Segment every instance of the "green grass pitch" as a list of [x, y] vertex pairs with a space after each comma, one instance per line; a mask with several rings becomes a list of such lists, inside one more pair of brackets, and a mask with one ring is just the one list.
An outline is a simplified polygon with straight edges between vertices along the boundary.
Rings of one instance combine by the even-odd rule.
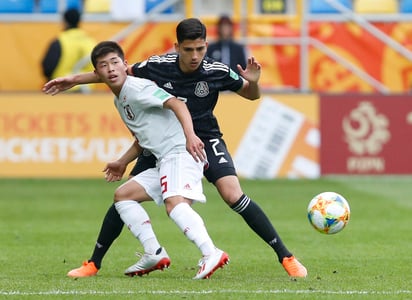
[[[108, 252], [98, 276], [73, 280], [65, 274], [90, 257], [103, 217], [112, 200], [112, 194], [119, 183], [106, 183], [101, 179], [90, 180], [0, 179], [0, 299], [210, 299], [412, 299], [412, 262], [411, 258], [412, 242], [412, 178], [408, 176], [358, 177], [335, 176], [314, 180], [300, 180], [242, 181], [243, 190], [265, 210], [286, 245], [307, 268], [309, 273], [306, 279], [291, 280], [278, 262], [273, 251], [249, 229], [240, 216], [230, 210], [209, 183], [204, 184], [208, 202], [194, 206], [204, 219], [208, 229], [217, 246], [227, 251], [231, 258], [230, 264], [219, 270], [208, 280], [192, 281], [200, 254], [195, 246], [187, 240], [165, 213], [164, 208], [149, 202], [145, 204], [160, 242], [165, 246], [172, 260], [171, 268], [162, 272], [156, 271], [147, 276], [130, 278], [123, 275], [123, 270], [137, 260], [133, 253], [141, 250], [140, 245], [126, 228]], [[315, 231], [307, 221], [306, 208], [311, 198], [321, 191], [335, 191], [346, 197], [351, 207], [351, 218], [347, 227], [340, 233], [328, 236]]]

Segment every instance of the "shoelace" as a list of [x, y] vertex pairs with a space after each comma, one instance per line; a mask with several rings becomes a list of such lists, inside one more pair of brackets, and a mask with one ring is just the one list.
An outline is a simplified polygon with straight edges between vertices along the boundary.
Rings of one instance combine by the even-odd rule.
[[135, 255], [139, 258], [143, 258], [143, 257], [145, 254], [146, 253], [136, 252], [135, 251]]
[[200, 267], [204, 265], [206, 261], [207, 257], [208, 256], [205, 256], [203, 257], [199, 260], [198, 265]]

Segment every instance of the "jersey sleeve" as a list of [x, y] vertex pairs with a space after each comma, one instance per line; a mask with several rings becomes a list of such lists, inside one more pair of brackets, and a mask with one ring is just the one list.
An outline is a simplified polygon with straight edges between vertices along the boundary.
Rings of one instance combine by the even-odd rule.
[[131, 69], [132, 71], [132, 75], [135, 77], [146, 78], [148, 77], [148, 73], [147, 64], [148, 60], [143, 60], [145, 61], [135, 63], [132, 67]]
[[157, 86], [154, 82], [147, 80], [146, 79], [147, 83], [143, 87], [139, 95], [140, 100], [142, 104], [143, 105], [147, 107], [163, 107], [164, 102], [165, 102], [174, 96], [170, 94], [163, 89]]
[[221, 90], [229, 90], [235, 92], [236, 92], [242, 88], [243, 84], [243, 78], [233, 70], [229, 68], [229, 71], [226, 77], [225, 78], [224, 84]]

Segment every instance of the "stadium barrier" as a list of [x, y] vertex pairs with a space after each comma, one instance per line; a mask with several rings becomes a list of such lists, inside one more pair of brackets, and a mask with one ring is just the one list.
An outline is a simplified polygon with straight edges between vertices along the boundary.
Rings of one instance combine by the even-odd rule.
[[[412, 174], [412, 159], [410, 155], [412, 148], [412, 102], [409, 95], [345, 94], [276, 94], [266, 93], [257, 101], [248, 101], [235, 94], [223, 93], [215, 111], [229, 149], [233, 156], [239, 175], [248, 178], [317, 178], [322, 175], [339, 174]], [[54, 178], [87, 177], [95, 178], [102, 177], [102, 169], [108, 161], [115, 159], [129, 147], [133, 140], [114, 108], [112, 94], [105, 92], [97, 92], [90, 94], [63, 94], [52, 97], [39, 93], [0, 93], [0, 178], [13, 177], [50, 177]], [[236, 115], [232, 113], [236, 106]]]
[[[39, 93], [0, 93], [0, 107], [5, 108], [0, 110], [0, 177], [102, 177], [101, 172], [107, 162], [115, 159], [131, 145], [133, 139], [121, 121], [113, 104], [113, 98], [110, 93], [81, 94], [63, 94], [52, 97]], [[317, 169], [317, 151], [316, 138], [317, 102], [317, 95], [265, 95], [262, 101], [247, 101], [237, 95], [223, 94], [216, 109], [216, 113], [228, 145], [239, 167], [240, 176], [253, 177], [270, 177], [287, 176], [295, 169], [302, 176], [318, 176]], [[311, 161], [311, 169], [305, 171], [303, 163], [297, 165], [295, 160], [300, 157], [306, 157], [304, 162]], [[312, 129], [312, 145], [308, 146], [304, 136]], [[242, 122], [238, 122], [233, 116], [233, 106], [236, 106], [236, 114], [242, 116]], [[260, 167], [263, 157], [267, 159], [264, 163], [271, 167], [264, 171]], [[260, 128], [262, 122], [269, 125], [264, 134]], [[266, 121], [281, 117], [279, 122], [275, 124]], [[271, 146], [279, 148], [279, 154], [273, 153]], [[254, 142], [255, 136], [260, 138], [259, 145]], [[249, 152], [251, 146], [254, 150], [251, 156]], [[252, 163], [251, 157], [256, 158]]]

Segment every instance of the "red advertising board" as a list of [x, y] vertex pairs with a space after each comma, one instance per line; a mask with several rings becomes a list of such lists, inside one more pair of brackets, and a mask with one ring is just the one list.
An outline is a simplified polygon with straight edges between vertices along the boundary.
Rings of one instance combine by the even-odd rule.
[[344, 95], [320, 95], [320, 123], [321, 137], [320, 158], [322, 175], [333, 174], [412, 174], [412, 97], [407, 95], [377, 95], [373, 94], [363, 95], [359, 94], [353, 95], [348, 94]]

